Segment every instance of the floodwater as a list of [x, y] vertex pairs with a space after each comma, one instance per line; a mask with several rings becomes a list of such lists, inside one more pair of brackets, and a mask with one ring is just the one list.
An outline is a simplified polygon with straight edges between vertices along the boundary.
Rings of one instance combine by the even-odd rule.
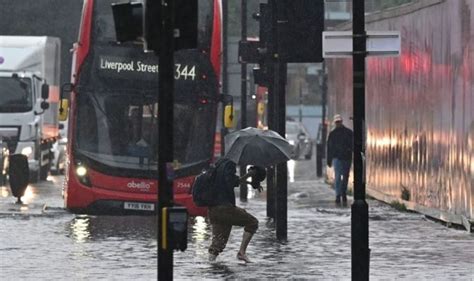
[[[246, 203], [237, 203], [259, 218], [260, 228], [249, 246], [248, 255], [255, 263], [245, 265], [236, 259], [243, 228], [234, 228], [224, 253], [213, 264], [207, 261], [207, 248], [210, 242], [210, 227], [205, 218], [199, 217], [190, 220], [187, 251], [174, 253], [174, 276], [176, 280], [229, 279], [264, 279], [351, 280], [350, 207], [336, 207], [332, 202], [332, 192], [324, 183], [302, 177], [312, 173], [311, 161], [296, 161], [295, 166], [295, 181], [289, 184], [288, 223], [288, 241], [284, 243], [275, 240], [275, 224], [266, 218], [266, 203], [264, 194], [257, 194]], [[157, 280], [157, 225], [155, 217], [124, 216], [81, 216], [70, 214], [60, 208], [60, 193], [51, 196], [51, 203], [40, 213], [2, 212], [0, 216], [0, 280]], [[474, 235], [464, 231], [446, 227], [415, 213], [400, 212], [383, 203], [369, 200], [371, 264], [370, 275], [372, 280], [416, 279], [453, 280], [474, 280]], [[10, 210], [4, 205], [14, 203], [14, 197], [5, 197], [7, 190], [2, 187], [1, 210]], [[60, 188], [60, 177], [49, 183], [59, 192]], [[34, 204], [34, 197], [30, 205]]]

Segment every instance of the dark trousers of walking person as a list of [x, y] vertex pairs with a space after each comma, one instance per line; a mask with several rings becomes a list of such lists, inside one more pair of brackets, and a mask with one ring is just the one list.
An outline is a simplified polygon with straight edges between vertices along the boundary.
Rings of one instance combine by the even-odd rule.
[[208, 252], [215, 257], [223, 251], [226, 245], [231, 232], [232, 226], [244, 226], [244, 232], [241, 245], [237, 257], [242, 260], [249, 262], [248, 258], [246, 256], [246, 249], [253, 235], [258, 230], [258, 220], [243, 209], [232, 205], [221, 205], [219, 206], [209, 207], [208, 213], [212, 228], [212, 241]]
[[341, 201], [341, 197], [343, 202], [347, 202], [347, 190], [349, 175], [350, 174], [351, 160], [342, 160], [335, 158], [334, 157], [332, 164], [334, 168], [335, 179], [336, 203], [340, 203]]

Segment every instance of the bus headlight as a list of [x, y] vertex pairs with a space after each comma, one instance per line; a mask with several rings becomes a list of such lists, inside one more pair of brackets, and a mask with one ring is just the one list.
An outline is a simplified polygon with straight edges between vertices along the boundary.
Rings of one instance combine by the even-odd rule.
[[87, 169], [84, 165], [80, 164], [78, 164], [75, 171], [78, 179], [81, 183], [89, 187], [91, 187], [92, 186], [89, 178]]
[[82, 177], [86, 176], [87, 172], [87, 169], [83, 166], [78, 166], [76, 169], [76, 174], [80, 177]]
[[29, 159], [33, 154], [33, 147], [29, 146], [24, 147], [21, 151], [21, 155], [22, 154], [28, 157]]

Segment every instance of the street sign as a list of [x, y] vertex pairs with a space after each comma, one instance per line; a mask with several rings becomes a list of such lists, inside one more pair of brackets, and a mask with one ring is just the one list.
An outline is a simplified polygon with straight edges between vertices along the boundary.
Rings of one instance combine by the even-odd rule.
[[[401, 51], [401, 46], [400, 31], [367, 31], [367, 37], [366, 41], [367, 51], [367, 56], [399, 56]], [[353, 35], [352, 31], [327, 31], [323, 33], [323, 58], [329, 58], [352, 57], [353, 53], [352, 54], [353, 48], [352, 41]]]

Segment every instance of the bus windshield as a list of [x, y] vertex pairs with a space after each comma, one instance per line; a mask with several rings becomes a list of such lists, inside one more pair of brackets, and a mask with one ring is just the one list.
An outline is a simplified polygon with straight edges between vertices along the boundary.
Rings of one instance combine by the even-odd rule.
[[[126, 92], [116, 93], [84, 91], [78, 94], [78, 102], [76, 144], [77, 151], [87, 157], [108, 167], [139, 170], [156, 170], [158, 157], [158, 121], [159, 115], [157, 93], [135, 92], [128, 90]], [[181, 100], [176, 102], [174, 110], [174, 159], [184, 166], [209, 159], [209, 152], [212, 148], [207, 136], [212, 135], [207, 132], [210, 123], [213, 118], [214, 112], [208, 104], [198, 102]]]
[[0, 112], [26, 112], [32, 110], [32, 101], [31, 84], [31, 80], [27, 78], [0, 77]]
[[79, 97], [79, 106], [77, 126], [78, 126], [77, 147], [84, 153], [97, 160], [104, 159], [106, 163], [127, 167], [140, 168], [140, 164], [150, 164], [156, 161], [157, 154], [152, 150], [157, 148], [156, 129], [157, 131], [157, 99], [150, 95], [131, 93], [127, 95], [121, 94], [105, 94], [94, 92], [86, 92]]

